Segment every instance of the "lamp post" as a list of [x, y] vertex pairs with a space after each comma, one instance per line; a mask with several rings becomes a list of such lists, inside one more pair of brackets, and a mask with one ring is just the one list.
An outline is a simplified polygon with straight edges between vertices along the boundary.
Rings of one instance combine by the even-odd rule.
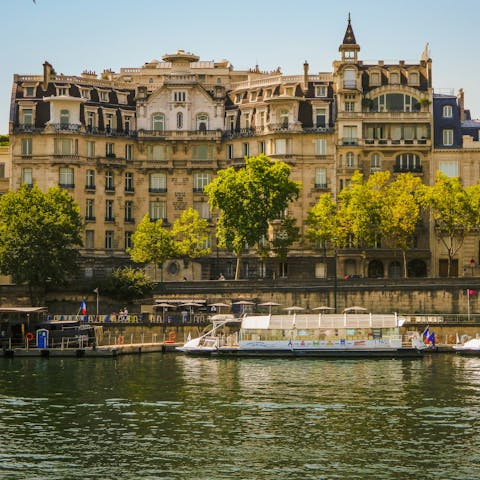
[[94, 293], [96, 293], [96, 319], [98, 322], [99, 306], [99, 291], [98, 286], [96, 289], [95, 287]]
[[334, 311], [336, 314], [337, 308], [337, 285], [338, 287], [337, 280], [337, 238], [335, 237], [333, 238], [334, 244], [334, 294]]
[[471, 270], [472, 274], [472, 276], [474, 275], [474, 271], [475, 263], [476, 263], [474, 258], [471, 258], [470, 263]]

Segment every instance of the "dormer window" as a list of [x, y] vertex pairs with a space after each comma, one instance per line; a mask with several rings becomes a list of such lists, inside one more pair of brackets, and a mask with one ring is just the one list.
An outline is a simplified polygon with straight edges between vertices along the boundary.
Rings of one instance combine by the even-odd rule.
[[109, 92], [107, 91], [99, 90], [99, 98], [101, 102], [109, 102]]
[[65, 127], [69, 125], [70, 121], [70, 114], [69, 110], [65, 109], [62, 109], [60, 112], [60, 125], [63, 127]]
[[264, 96], [266, 99], [271, 97], [272, 95], [272, 91], [271, 89], [267, 89], [265, 92], [265, 95]]
[[250, 97], [251, 102], [255, 102], [257, 99], [257, 92], [255, 91], [256, 92], [251, 92]]
[[399, 74], [398, 72], [394, 72], [390, 73], [390, 84], [395, 85], [400, 83], [400, 79]]
[[24, 85], [23, 88], [24, 93], [24, 97], [35, 97], [36, 89], [36, 87], [32, 85]]
[[419, 85], [419, 76], [418, 72], [410, 72], [409, 75], [408, 81], [409, 85]]
[[293, 87], [286, 87], [285, 90], [285, 95], [288, 96], [293, 96]]
[[165, 117], [163, 114], [157, 113], [159, 114], [154, 114], [152, 117], [152, 130], [157, 131], [164, 131], [165, 129]]
[[242, 94], [238, 93], [235, 96], [235, 103], [240, 103], [242, 99]]
[[90, 88], [86, 88], [82, 87], [81, 89], [80, 87], [80, 93], [81, 97], [88, 100], [91, 98], [90, 94], [91, 90]]
[[370, 85], [373, 86], [377, 86], [381, 85], [381, 76], [380, 72], [374, 72], [370, 73]]
[[316, 85], [315, 88], [315, 97], [326, 97], [327, 95], [327, 87], [324, 85]]
[[173, 101], [176, 102], [185, 102], [186, 100], [186, 92], [184, 91], [174, 91], [173, 94]]
[[204, 131], [208, 130], [208, 115], [203, 113], [197, 115], [197, 130], [200, 131]]
[[56, 95], [59, 96], [68, 96], [69, 92], [69, 87], [67, 86], [56, 86]]
[[117, 97], [119, 105], [120, 104], [126, 104], [128, 103], [127, 96], [129, 94], [122, 92], [117, 92]]

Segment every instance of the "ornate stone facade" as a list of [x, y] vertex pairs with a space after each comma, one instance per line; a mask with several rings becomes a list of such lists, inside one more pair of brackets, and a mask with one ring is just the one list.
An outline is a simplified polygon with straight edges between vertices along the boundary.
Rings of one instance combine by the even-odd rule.
[[[434, 160], [432, 62], [426, 49], [418, 63], [364, 64], [359, 58], [360, 51], [349, 19], [347, 29], [332, 71], [311, 74], [306, 61], [301, 75], [282, 75], [280, 71], [262, 72], [257, 67], [247, 71], [235, 70], [228, 60], [217, 62], [202, 61], [195, 55], [181, 50], [138, 68], [123, 68], [118, 73], [106, 69], [99, 77], [91, 71], [78, 76], [57, 75], [49, 63], [45, 61], [43, 75], [14, 75], [10, 125], [12, 160], [11, 189], [18, 189], [22, 183], [37, 183], [43, 190], [56, 184], [68, 189], [79, 204], [85, 218], [84, 277], [89, 278], [101, 277], [115, 266], [130, 261], [125, 251], [131, 244], [131, 236], [145, 213], [170, 225], [187, 207], [194, 207], [210, 221], [212, 256], [189, 265], [176, 261], [169, 262], [161, 273], [165, 280], [217, 278], [220, 272], [232, 277], [235, 262], [231, 255], [216, 248], [213, 219], [203, 189], [221, 168], [244, 165], [244, 157], [264, 153], [273, 159], [285, 161], [292, 166], [292, 178], [303, 183], [300, 197], [289, 209], [303, 234], [308, 210], [315, 204], [320, 193], [329, 192], [335, 195], [346, 185], [354, 171], [359, 170], [367, 176], [378, 170], [389, 170], [394, 174], [408, 171], [420, 176], [425, 183], [432, 182], [439, 160]], [[401, 271], [401, 253], [380, 247], [368, 250], [348, 249], [335, 251], [312, 246], [303, 240], [292, 248], [286, 263], [280, 264], [272, 259], [260, 263], [253, 253], [246, 254], [243, 263], [243, 278], [273, 277], [287, 275], [291, 278], [321, 278], [347, 275], [377, 277], [397, 277]], [[408, 254], [410, 274], [414, 276], [438, 275], [439, 254], [426, 222], [417, 231], [415, 247]], [[474, 148], [464, 158], [471, 158]]]

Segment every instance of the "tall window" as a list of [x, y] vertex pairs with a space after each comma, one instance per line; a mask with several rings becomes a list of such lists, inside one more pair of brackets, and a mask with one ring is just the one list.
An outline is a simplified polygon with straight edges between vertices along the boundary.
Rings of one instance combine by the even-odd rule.
[[4, 162], [0, 162], [0, 178], [5, 178], [5, 164]]
[[197, 130], [201, 131], [205, 131], [208, 130], [208, 121], [209, 119], [207, 114], [203, 113], [197, 115]]
[[114, 245], [114, 232], [112, 231], [105, 231], [105, 249], [113, 249]]
[[453, 130], [451, 129], [444, 129], [443, 132], [443, 145], [446, 146], [452, 146], [453, 144]]
[[125, 158], [128, 162], [129, 161], [133, 160], [133, 145], [131, 144], [126, 144], [125, 147]]
[[439, 164], [439, 170], [443, 173], [449, 177], [458, 177], [458, 163], [455, 159], [450, 161], [440, 161]]
[[265, 154], [265, 141], [262, 141], [258, 142], [258, 153], [263, 154]]
[[112, 191], [116, 190], [115, 189], [114, 180], [114, 172], [111, 170], [107, 170], [105, 174], [105, 190]]
[[348, 145], [356, 145], [358, 141], [357, 128], [357, 126], [344, 126], [343, 129], [343, 144]]
[[165, 116], [162, 114], [154, 114], [152, 117], [152, 130], [157, 131], [164, 131], [165, 129]]
[[132, 238], [132, 232], [128, 231], [127, 231], [125, 233], [125, 250], [131, 249], [133, 245]]
[[318, 188], [327, 188], [327, 172], [325, 168], [316, 168], [315, 171], [315, 187]]
[[93, 249], [94, 247], [94, 230], [86, 230], [85, 233], [85, 248], [89, 249]]
[[390, 73], [390, 84], [399, 84], [399, 74], [397, 72], [394, 72]]
[[105, 221], [114, 221], [114, 201], [109, 199], [105, 201]]
[[74, 173], [73, 168], [67, 167], [61, 167], [59, 171], [59, 186], [65, 188], [73, 188], [74, 186]]
[[320, 108], [315, 110], [315, 126], [318, 128], [324, 128], [326, 125], [326, 109], [324, 108]]
[[93, 141], [87, 141], [86, 144], [86, 154], [88, 158], [92, 158], [95, 157], [95, 142]]
[[22, 171], [22, 176], [21, 178], [22, 184], [27, 184], [25, 185], [32, 186], [33, 184], [33, 179], [32, 168], [23, 168]]
[[29, 126], [33, 125], [33, 110], [31, 109], [23, 109], [22, 111], [22, 115], [23, 125]]
[[234, 157], [234, 145], [232, 144], [227, 144], [227, 159], [233, 159]]
[[201, 218], [205, 219], [209, 219], [211, 218], [210, 209], [208, 202], [194, 202], [193, 207], [198, 213]]
[[90, 169], [86, 171], [86, 188], [89, 189], [95, 189], [95, 171], [91, 169]]
[[347, 152], [346, 157], [346, 167], [353, 168], [355, 165], [355, 160], [354, 153], [352, 152]]
[[149, 192], [154, 193], [165, 193], [167, 190], [167, 178], [165, 173], [159, 172], [149, 174]]
[[126, 201], [125, 204], [124, 208], [125, 218], [124, 217], [125, 222], [133, 222], [133, 201]]
[[65, 127], [69, 125], [70, 121], [70, 114], [69, 110], [63, 109], [60, 112], [60, 125], [61, 127]]
[[206, 186], [210, 183], [211, 179], [211, 175], [209, 173], [203, 172], [196, 172], [198, 173], [194, 173], [194, 184], [193, 188], [194, 192], [203, 192], [205, 186]]
[[86, 199], [86, 208], [85, 219], [90, 221], [94, 221], [95, 219], [95, 206], [94, 199]]
[[371, 73], [370, 74], [370, 85], [372, 86], [376, 86], [380, 85], [381, 81], [381, 76], [379, 72], [373, 72]]
[[133, 172], [126, 172], [125, 175], [125, 191], [128, 192], [133, 192], [134, 190], [134, 176]]
[[344, 88], [348, 89], [352, 89], [356, 88], [356, 71], [353, 69], [346, 69], [344, 72]]
[[242, 150], [243, 156], [249, 156], [249, 144], [247, 143], [243, 143], [242, 146]]
[[184, 91], [174, 91], [173, 94], [173, 101], [176, 102], [185, 102], [186, 100], [186, 92]]
[[150, 160], [156, 160], [161, 161], [168, 160], [168, 147], [164, 145], [149, 145], [147, 148], [147, 159]]
[[167, 220], [166, 219], [166, 202], [156, 200], [154, 201], [149, 202], [149, 215], [151, 220], [154, 221], [161, 219]]
[[287, 154], [287, 140], [285, 139], [276, 139], [274, 144], [275, 148], [275, 154], [278, 155], [283, 155]]
[[282, 128], [288, 128], [289, 120], [289, 114], [288, 110], [281, 110], [280, 113], [280, 123]]
[[326, 139], [316, 139], [315, 142], [315, 155], [326, 155], [327, 153], [327, 144]]
[[418, 155], [410, 153], [404, 153], [397, 156], [395, 160], [395, 166], [394, 170], [398, 172], [407, 171], [421, 171], [421, 165], [420, 158]]
[[443, 117], [446, 118], [451, 118], [452, 116], [452, 106], [450, 105], [447, 105], [443, 106]]
[[115, 157], [115, 149], [114, 151], [115, 144], [113, 143], [106, 143], [106, 157]]
[[73, 155], [77, 153], [77, 140], [74, 145], [73, 139], [60, 138], [54, 140], [54, 155]]
[[177, 129], [182, 129], [183, 127], [183, 114], [182, 112], [178, 112], [177, 115]]
[[315, 88], [315, 96], [318, 97], [325, 97], [327, 94], [327, 86], [323, 85], [316, 85]]
[[408, 81], [409, 85], [419, 85], [419, 74], [416, 72], [410, 72], [409, 75]]
[[370, 164], [370, 168], [371, 172], [380, 171], [381, 169], [381, 158], [379, 154], [372, 154]]
[[33, 155], [32, 154], [32, 138], [23, 138], [21, 141], [21, 149], [22, 155], [27, 156]]

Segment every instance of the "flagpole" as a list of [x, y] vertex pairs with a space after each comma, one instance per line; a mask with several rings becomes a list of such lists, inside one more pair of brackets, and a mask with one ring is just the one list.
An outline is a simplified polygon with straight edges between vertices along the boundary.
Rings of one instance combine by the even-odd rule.
[[470, 291], [471, 290], [467, 289], [467, 319], [469, 322], [470, 318]]

